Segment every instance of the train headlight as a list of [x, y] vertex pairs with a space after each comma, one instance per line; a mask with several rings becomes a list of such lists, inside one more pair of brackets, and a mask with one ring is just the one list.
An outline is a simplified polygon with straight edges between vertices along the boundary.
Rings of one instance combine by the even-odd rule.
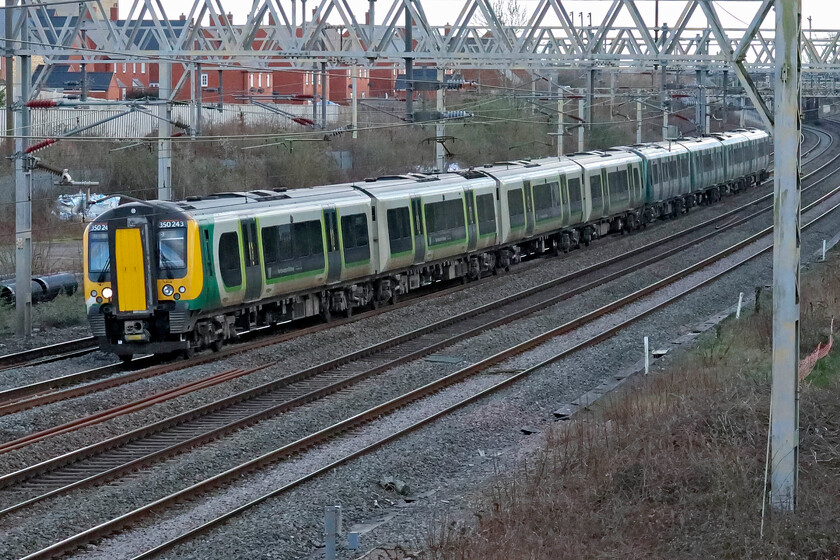
[[179, 292], [182, 293], [184, 293], [186, 290], [185, 286], [180, 286], [179, 288]]
[[109, 299], [111, 298], [113, 294], [113, 290], [109, 287], [105, 287], [102, 291], [102, 296], [105, 298]]
[[163, 295], [168, 297], [173, 295], [174, 291], [174, 289], [172, 285], [167, 284], [163, 286], [162, 291]]
[[90, 296], [94, 298], [97, 297], [98, 293], [97, 290], [93, 290], [90, 292]]

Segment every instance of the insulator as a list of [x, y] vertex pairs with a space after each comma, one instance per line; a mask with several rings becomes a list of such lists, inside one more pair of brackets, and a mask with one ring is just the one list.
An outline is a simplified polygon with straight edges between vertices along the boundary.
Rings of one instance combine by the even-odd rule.
[[25, 151], [25, 153], [29, 154], [45, 148], [57, 142], [58, 139], [50, 138], [29, 147]]
[[42, 108], [55, 107], [59, 104], [54, 100], [34, 100], [26, 102], [26, 106], [32, 108]]
[[172, 123], [175, 127], [180, 128], [185, 130], [189, 129], [189, 125], [186, 124], [180, 121], [175, 121]]

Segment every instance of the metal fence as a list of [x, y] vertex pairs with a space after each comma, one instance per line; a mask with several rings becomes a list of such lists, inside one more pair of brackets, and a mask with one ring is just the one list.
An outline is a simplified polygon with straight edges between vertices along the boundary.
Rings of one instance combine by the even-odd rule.
[[[225, 125], [260, 126], [306, 130], [300, 124], [293, 122], [292, 117], [313, 118], [313, 105], [276, 104], [276, 108], [288, 114], [283, 115], [258, 106], [239, 104], [224, 104], [220, 111], [214, 106], [204, 106], [201, 111], [202, 130]], [[117, 105], [106, 107], [31, 109], [31, 136], [35, 138], [58, 136], [74, 129], [92, 124], [107, 117], [117, 115], [128, 110], [128, 106]], [[143, 137], [157, 131], [160, 120], [152, 115], [139, 110], [85, 131], [84, 135], [117, 138]], [[337, 105], [327, 105], [327, 128], [333, 128], [350, 121], [350, 108]], [[186, 105], [177, 105], [172, 108], [172, 120], [190, 124], [193, 120], [193, 107]], [[0, 108], [0, 123], [5, 123], [5, 108]], [[321, 120], [321, 107], [317, 106], [317, 120]], [[151, 107], [149, 112], [155, 113], [157, 108]]]

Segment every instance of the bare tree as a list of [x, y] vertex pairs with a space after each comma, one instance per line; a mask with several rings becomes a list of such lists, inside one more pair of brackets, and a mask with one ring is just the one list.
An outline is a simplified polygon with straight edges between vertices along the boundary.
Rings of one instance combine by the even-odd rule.
[[[528, 17], [524, 5], [518, 0], [489, 0], [489, 4], [500, 23], [505, 27], [522, 27], [527, 23]], [[475, 15], [475, 21], [478, 26], [487, 26], [489, 22], [482, 11], [478, 10]]]

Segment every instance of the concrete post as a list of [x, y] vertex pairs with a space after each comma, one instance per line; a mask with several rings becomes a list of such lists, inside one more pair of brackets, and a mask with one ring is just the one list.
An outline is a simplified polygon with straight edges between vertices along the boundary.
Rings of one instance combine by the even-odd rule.
[[741, 104], [740, 119], [739, 128], [745, 128], [746, 100], [746, 96], [742, 94], [741, 99]]
[[337, 541], [338, 537], [341, 532], [341, 506], [325, 506], [325, 560], [336, 560], [337, 548]]
[[699, 79], [701, 72], [698, 71], [698, 94], [696, 99], [695, 122], [698, 135], [706, 134], [708, 130], [706, 126], [707, 122], [706, 107], [707, 109], [707, 100], [706, 98], [707, 94], [705, 86], [700, 84]]
[[322, 118], [323, 128], [327, 130], [327, 106], [328, 102], [327, 85], [327, 74], [326, 70], [327, 62], [321, 62], [321, 100]]
[[557, 96], [558, 94], [557, 109], [558, 114], [557, 135], [557, 157], [563, 156], [564, 140], [564, 113], [563, 115], [564, 106], [563, 91], [558, 87]]
[[[6, 115], [5, 132], [11, 143], [14, 135], [15, 127], [15, 119], [13, 110], [14, 90], [13, 84], [14, 68], [14, 57], [15, 47], [13, 42], [9, 41], [5, 41], [5, 56], [6, 72], [7, 76], [6, 81], [5, 101]], [[11, 8], [16, 4], [16, 0], [6, 0], [5, 4], [6, 8], [5, 27], [5, 37], [11, 39], [13, 31], [13, 19], [10, 15], [14, 12]]]
[[728, 86], [728, 70], [723, 70], [723, 78], [722, 101], [723, 107], [722, 120], [724, 129], [728, 128], [728, 100], [727, 96]]
[[595, 102], [595, 85], [596, 69], [590, 69], [587, 74], [587, 85], [586, 108], [586, 114], [585, 118], [586, 122], [586, 131], [591, 134], [591, 127], [593, 119], [593, 109]]
[[536, 94], [536, 81], [532, 80], [531, 85], [531, 115], [536, 115], [536, 103], [537, 99]]
[[[32, 328], [31, 305], [32, 247], [31, 219], [32, 177], [28, 161], [25, 157], [25, 150], [29, 147], [30, 125], [30, 110], [26, 105], [31, 93], [31, 59], [28, 53], [29, 47], [28, 19], [25, 9], [20, 9], [20, 17], [24, 18], [20, 34], [21, 42], [19, 48], [22, 52], [19, 57], [21, 82], [20, 105], [15, 113], [15, 194], [15, 233], [16, 330], [17, 336], [30, 337]], [[6, 13], [7, 20], [12, 18], [12, 13]]]
[[165, 102], [158, 106], [159, 125], [158, 136], [158, 189], [157, 196], [159, 200], [172, 201], [171, 162], [171, 138], [172, 134], [171, 117], [171, 105], [169, 101], [171, 94], [171, 63], [165, 62], [159, 62], [159, 101]]
[[[444, 75], [444, 70], [441, 68], [437, 68], [437, 76], [438, 88], [436, 92], [436, 110], [439, 114], [444, 112], [444, 91], [443, 87]], [[442, 142], [434, 142], [435, 148], [435, 166], [441, 174], [446, 171], [445, 151]], [[445, 136], [445, 121], [439, 119], [436, 123], [436, 136], [439, 138]]]
[[[318, 121], [318, 104], [317, 69], [317, 65], [313, 64], [312, 81], [312, 118], [313, 122], [317, 125]], [[326, 123], [322, 123], [322, 128], [325, 127]]]
[[195, 140], [197, 115], [197, 73], [196, 64], [190, 64], [190, 105], [191, 109], [190, 120], [191, 125], [190, 130], [191, 138]]
[[578, 128], [578, 152], [584, 152], [585, 117], [586, 113], [585, 102], [587, 97], [584, 89], [580, 89], [580, 97], [578, 101], [578, 118], [581, 119]]
[[[406, 112], [406, 118], [408, 122], [414, 122], [413, 113], [413, 58], [410, 56], [405, 56], [405, 63]], [[410, 13], [407, 8], [405, 11], [405, 53], [410, 54], [413, 49], [413, 27]]]
[[223, 111], [224, 103], [223, 77], [223, 70], [219, 68], [218, 73], [218, 84], [219, 82], [218, 93], [219, 97], [217, 107], [218, 111], [221, 112]]
[[351, 94], [352, 110], [352, 138], [357, 140], [358, 136], [358, 95], [357, 91], [358, 81], [358, 67], [354, 64], [352, 67], [352, 90]]
[[637, 94], [638, 96], [636, 104], [636, 143], [641, 145], [642, 141], [642, 125], [643, 127], [642, 113], [641, 90], [637, 90]]
[[771, 507], [781, 511], [793, 511], [795, 507], [795, 494], [798, 478], [798, 408], [799, 298], [800, 231], [800, 209], [799, 142], [801, 130], [799, 115], [800, 76], [799, 69], [800, 42], [798, 37], [801, 14], [801, 0], [776, 0], [776, 45], [774, 142], [775, 146], [774, 203], [775, 208], [773, 258], [773, 346], [771, 416]]
[[194, 135], [201, 135], [202, 105], [202, 70], [201, 63], [197, 63], [197, 78], [196, 89], [197, 105], [196, 120], [194, 126]]

